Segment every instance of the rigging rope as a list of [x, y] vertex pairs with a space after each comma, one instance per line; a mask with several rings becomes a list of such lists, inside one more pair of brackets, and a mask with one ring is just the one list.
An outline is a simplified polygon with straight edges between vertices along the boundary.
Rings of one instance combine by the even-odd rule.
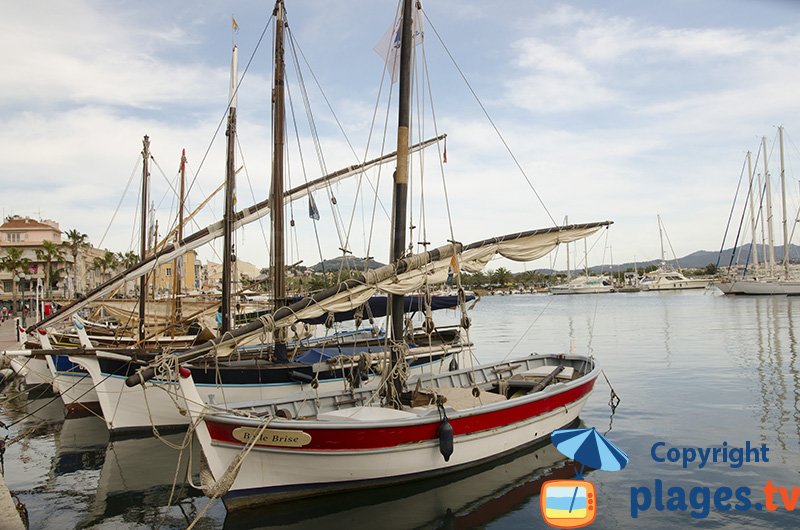
[[137, 155], [136, 162], [126, 185], [118, 203], [109, 223], [105, 230], [101, 239], [97, 246], [98, 248], [102, 248], [103, 243], [110, 229], [113, 224], [117, 214], [119, 211], [131, 184], [136, 173], [139, 168], [139, 162], [141, 158]]
[[554, 226], [558, 225], [551, 214], [523, 168], [503, 136], [500, 132], [482, 102], [472, 87], [463, 71], [461, 69], [425, 11], [422, 10], [426, 20], [434, 32], [446, 53], [466, 84], [469, 90], [482, 110], [484, 114], [506, 149], [536, 197], [542, 207], [547, 214]]
[[209, 154], [215, 140], [222, 126], [226, 121], [230, 105], [238, 93], [239, 88], [245, 77], [260, 46], [262, 41], [274, 18], [274, 13], [268, 20], [257, 42], [240, 78], [237, 83], [235, 88], [222, 115], [209, 144], [204, 154], [198, 167], [198, 170], [187, 189], [186, 193], [187, 197], [191, 191], [202, 168]]

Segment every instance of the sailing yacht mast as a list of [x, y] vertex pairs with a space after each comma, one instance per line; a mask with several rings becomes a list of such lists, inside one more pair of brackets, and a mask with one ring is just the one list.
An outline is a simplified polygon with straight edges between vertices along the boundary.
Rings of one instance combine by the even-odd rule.
[[[285, 76], [284, 45], [285, 11], [283, 0], [277, 0], [274, 14], [276, 22], [275, 37], [275, 54], [273, 100], [273, 151], [271, 193], [272, 244], [271, 253], [272, 288], [275, 311], [286, 305], [284, 238], [284, 166], [285, 120], [284, 81]], [[276, 359], [281, 362], [288, 362], [285, 330], [278, 330], [274, 336], [274, 348]]]
[[661, 265], [662, 269], [665, 267], [666, 263], [664, 246], [663, 241], [663, 231], [662, 222], [659, 214], [657, 214], [657, 217], [659, 229], [660, 244], [661, 254]]
[[755, 190], [753, 190], [754, 178], [752, 163], [752, 156], [750, 151], [747, 151], [747, 162], [749, 181], [749, 201], [751, 224], [751, 232], [752, 240], [755, 252], [753, 254], [753, 264], [757, 271], [759, 263], [756, 224], [756, 212], [754, 204], [754, 200]]
[[238, 75], [238, 48], [234, 45], [232, 51], [228, 125], [226, 130], [227, 142], [226, 180], [225, 191], [225, 210], [223, 220], [224, 229], [222, 287], [221, 315], [222, 319], [220, 330], [221, 335], [232, 329], [231, 299], [232, 281], [231, 264], [235, 260], [233, 244], [235, 176], [236, 111], [237, 104], [236, 83]]
[[766, 137], [762, 137], [762, 142], [764, 162], [764, 173], [766, 188], [766, 194], [767, 214], [766, 218], [768, 237], [768, 243], [769, 271], [770, 277], [774, 277], [775, 258], [774, 247], [773, 225], [772, 224], [773, 216], [771, 195], [770, 176], [768, 170]]
[[[143, 148], [142, 152], [143, 164], [142, 182], [141, 215], [140, 261], [145, 261], [147, 250], [149, 187], [149, 160], [150, 156], [149, 145], [149, 136], [145, 135], [143, 139]], [[147, 294], [147, 274], [140, 276], [139, 287], [139, 311], [138, 340], [141, 342], [145, 340], [145, 306]]]
[[782, 193], [782, 219], [783, 241], [783, 258], [784, 276], [787, 281], [789, 278], [789, 240], [787, 222], [787, 218], [786, 189], [785, 176], [784, 155], [783, 126], [779, 126], [780, 165], [781, 195]]
[[589, 275], [588, 264], [588, 245], [586, 239], [584, 239], [584, 272], [586, 277], [590, 276]]
[[[404, 256], [406, 243], [405, 231], [407, 212], [410, 106], [411, 72], [412, 28], [412, 0], [404, 0], [402, 10], [400, 61], [397, 148], [397, 165], [393, 176], [392, 243], [390, 255], [391, 263], [395, 263]], [[404, 353], [402, 348], [403, 328], [403, 294], [389, 294], [389, 317], [391, 324], [391, 367], [396, 366]], [[402, 388], [402, 381], [397, 376], [387, 388], [389, 404], [399, 407], [399, 399]]]
[[[570, 246], [568, 242], [566, 245], [566, 261], [567, 275], [566, 280], [568, 284], [571, 279], [570, 255], [569, 248]], [[568, 216], [565, 216], [564, 224], [568, 226]]]

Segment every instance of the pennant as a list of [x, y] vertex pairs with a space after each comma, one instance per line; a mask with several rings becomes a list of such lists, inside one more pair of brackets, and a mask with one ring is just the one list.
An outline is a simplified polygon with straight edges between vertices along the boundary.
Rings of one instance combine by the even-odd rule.
[[455, 254], [451, 258], [450, 265], [447, 276], [446, 283], [448, 285], [453, 285], [454, 281], [454, 276], [458, 271], [458, 266]]
[[443, 163], [447, 163], [447, 152], [446, 137], [444, 140], [443, 159]]
[[309, 217], [314, 220], [319, 221], [320, 219], [320, 214], [312, 194], [310, 192], [308, 196], [309, 198]]
[[237, 22], [233, 16], [232, 17], [232, 29], [233, 31], [237, 31], [239, 30], [239, 26]]
[[[399, 52], [401, 45], [401, 20], [399, 17], [395, 22], [394, 26], [387, 31], [373, 49], [379, 56], [385, 60], [385, 66], [387, 70], [391, 75], [392, 83], [396, 82], [399, 77]], [[421, 10], [414, 8], [412, 14], [412, 39], [415, 46], [422, 42], [424, 34], [422, 20]]]

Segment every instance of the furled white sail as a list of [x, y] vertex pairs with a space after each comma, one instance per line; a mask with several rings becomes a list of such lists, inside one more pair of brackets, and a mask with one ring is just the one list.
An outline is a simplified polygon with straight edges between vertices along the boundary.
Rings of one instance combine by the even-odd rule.
[[376, 293], [407, 294], [417, 291], [427, 283], [443, 283], [454, 260], [461, 270], [476, 272], [480, 270], [497, 254], [515, 261], [526, 261], [536, 259], [545, 255], [561, 243], [567, 243], [584, 238], [611, 224], [611, 220], [600, 222], [554, 227], [507, 235], [481, 241], [465, 246], [455, 243], [404, 258], [395, 263], [367, 271], [357, 278], [344, 281], [335, 286], [280, 309], [271, 315], [227, 333], [223, 337], [191, 349], [186, 355], [194, 357], [212, 350], [218, 355], [224, 355], [233, 349], [239, 341], [262, 332], [290, 326], [300, 320], [317, 317], [327, 313], [351, 310], [359, 307]]
[[[167, 245], [158, 252], [109, 280], [90, 292], [83, 298], [63, 308], [27, 329], [30, 331], [46, 324], [50, 325], [63, 320], [89, 304], [112, 293], [127, 281], [131, 281], [154, 271], [160, 265], [171, 262], [177, 258], [222, 236], [223, 232], [223, 221], [218, 221], [186, 237], [179, 242]], [[366, 171], [382, 164], [393, 161], [396, 157], [396, 151], [381, 157], [334, 172], [287, 191], [284, 195], [285, 202], [297, 200], [317, 190], [349, 177]], [[264, 200], [235, 214], [234, 230], [253, 222], [267, 215], [270, 211], [269, 200]], [[411, 152], [416, 152], [445, 138], [446, 134], [410, 146]]]

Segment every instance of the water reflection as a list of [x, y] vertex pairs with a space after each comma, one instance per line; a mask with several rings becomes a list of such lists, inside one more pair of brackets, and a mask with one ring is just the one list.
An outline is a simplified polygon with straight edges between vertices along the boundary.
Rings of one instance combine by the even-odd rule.
[[[800, 372], [798, 368], [797, 340], [794, 329], [793, 306], [795, 299], [784, 297], [760, 297], [753, 300], [750, 314], [754, 316], [754, 327], [743, 324], [738, 331], [740, 341], [745, 344], [754, 344], [755, 352], [743, 351], [745, 365], [751, 364], [746, 361], [748, 355], [754, 355], [756, 362], [755, 370], [757, 391], [760, 398], [758, 416], [761, 427], [761, 438], [763, 442], [777, 441], [784, 463], [789, 449], [794, 449], [800, 440]], [[754, 330], [755, 341], [748, 340], [746, 334]]]
[[[65, 419], [55, 438], [55, 451], [51, 471], [53, 489], [59, 489], [58, 482], [79, 482], [92, 493], [86, 503], [88, 508], [83, 520], [75, 522], [76, 527], [90, 527], [110, 518], [124, 515], [126, 520], [157, 523], [162, 516], [162, 507], [169, 505], [171, 494], [173, 504], [179, 500], [201, 495], [185, 485], [186, 470], [189, 464], [189, 453], [192, 452], [193, 474], [198, 473], [199, 445], [194, 443], [181, 452], [173, 448], [184, 445], [185, 433], [175, 433], [156, 438], [151, 436], [134, 438], [111, 439], [102, 419], [95, 417]], [[173, 481], [177, 482], [173, 493]]]
[[560, 478], [574, 478], [577, 468], [551, 445], [539, 445], [470, 471], [415, 483], [294, 502], [260, 509], [229, 513], [223, 528], [230, 530], [249, 528], [322, 528], [347, 527], [353, 530], [363, 529], [462, 528], [475, 528], [489, 523], [526, 504], [537, 495], [545, 481]]

